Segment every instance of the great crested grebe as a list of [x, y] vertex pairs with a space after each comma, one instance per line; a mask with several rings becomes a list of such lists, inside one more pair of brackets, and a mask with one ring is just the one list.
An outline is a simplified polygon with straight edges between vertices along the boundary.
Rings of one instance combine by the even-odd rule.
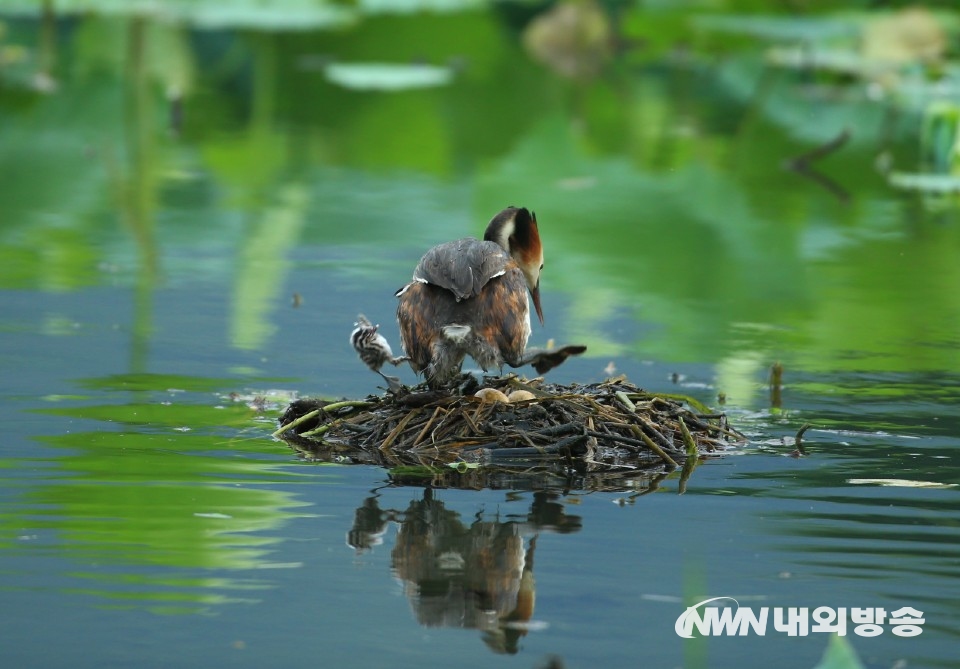
[[481, 241], [467, 238], [438, 245], [427, 251], [414, 270], [413, 280], [395, 293], [399, 300], [397, 313], [402, 345], [414, 371], [425, 375], [431, 387], [440, 386], [457, 376], [466, 355], [470, 355], [484, 371], [506, 364], [515, 368], [531, 363], [540, 374], [558, 365], [570, 355], [583, 353], [585, 346], [568, 346], [554, 351], [526, 350], [531, 330], [527, 293], [528, 288], [538, 317], [543, 324], [539, 287], [540, 274], [543, 267], [543, 253], [535, 215], [525, 208], [508, 207], [492, 218]]
[[388, 384], [391, 390], [399, 390], [401, 386], [399, 378], [386, 375], [380, 371], [384, 364], [389, 363], [396, 366], [410, 359], [405, 356], [395, 357], [390, 346], [385, 337], [378, 332], [379, 325], [373, 325], [363, 314], [359, 314], [350, 338], [351, 343], [361, 359], [371, 370], [379, 374]]

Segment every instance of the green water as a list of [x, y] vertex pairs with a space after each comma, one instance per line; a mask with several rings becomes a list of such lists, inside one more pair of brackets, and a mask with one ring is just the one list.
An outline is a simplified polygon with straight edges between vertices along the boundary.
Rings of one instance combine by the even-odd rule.
[[[554, 655], [566, 666], [815, 666], [828, 646], [829, 634], [683, 640], [673, 630], [687, 603], [735, 596], [743, 607], [911, 607], [925, 612], [924, 632], [845, 637], [866, 667], [956, 667], [959, 622], [960, 220], [953, 194], [897, 190], [889, 176], [922, 170], [924, 116], [932, 103], [956, 104], [949, 85], [960, 77], [947, 51], [937, 73], [906, 64], [895, 82], [770, 66], [768, 49], [805, 41], [835, 54], [885, 13], [744, 16], [752, 3], [611, 5], [615, 47], [567, 48], [551, 58], [538, 57], [530, 23], [545, 5], [446, 3], [164, 3], [164, 13], [133, 2], [0, 2], [0, 657], [6, 667], [206, 666], [539, 666]], [[379, 381], [361, 366], [347, 343], [359, 311], [380, 323], [397, 347], [394, 293], [430, 244], [480, 233], [491, 216], [509, 203], [536, 209], [547, 261], [541, 281], [546, 323], [530, 342], [586, 343], [590, 350], [549, 374], [557, 382], [602, 381], [612, 371], [652, 391], [689, 393], [729, 416], [752, 440], [737, 453], [698, 466], [682, 494], [677, 476], [607, 492], [512, 482], [507, 489], [425, 491], [389, 485], [387, 471], [309, 463], [270, 437], [278, 413], [292, 395], [362, 396]], [[850, 131], [841, 148], [815, 162], [816, 176], [784, 168], [787, 162]], [[527, 628], [498, 623], [536, 592]], [[785, 369], [780, 401], [769, 393], [773, 363]], [[807, 457], [791, 458], [793, 436], [804, 423]], [[957, 18], [946, 10], [936, 18], [955, 42]], [[565, 52], [582, 70], [564, 76]]]

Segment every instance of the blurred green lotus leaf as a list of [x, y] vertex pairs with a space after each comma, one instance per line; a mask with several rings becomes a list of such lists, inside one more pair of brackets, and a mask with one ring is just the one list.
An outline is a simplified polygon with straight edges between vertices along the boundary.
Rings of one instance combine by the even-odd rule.
[[695, 27], [704, 31], [743, 35], [774, 42], [786, 42], [803, 41], [809, 43], [819, 43], [844, 38], [852, 40], [858, 36], [859, 32], [858, 22], [850, 16], [812, 16], [808, 17], [763, 15], [729, 15], [716, 14], [695, 17], [692, 22]]
[[[327, 0], [274, 0], [270, 3], [259, 0], [167, 0], [160, 2], [153, 0], [61, 0], [54, 5], [58, 15], [89, 14], [153, 17], [164, 21], [185, 23], [193, 27], [217, 29], [230, 28], [254, 28], [258, 30], [303, 30], [341, 26], [353, 22], [356, 13], [350, 7]], [[7, 0], [0, 4], [0, 14], [16, 16], [38, 16], [42, 10], [41, 0]]]
[[899, 189], [943, 194], [952, 193], [960, 193], [960, 178], [947, 174], [937, 174], [894, 172], [889, 175], [888, 180], [891, 186]]
[[942, 175], [951, 174], [955, 176], [960, 170], [960, 105], [950, 100], [936, 100], [926, 107], [920, 133], [921, 163], [926, 170]]
[[863, 669], [864, 666], [851, 643], [843, 637], [833, 635], [829, 639], [826, 651], [814, 669]]
[[393, 13], [398, 14], [409, 14], [426, 11], [441, 12], [456, 12], [480, 8], [486, 4], [484, 0], [358, 0], [357, 5], [363, 14], [367, 15]]

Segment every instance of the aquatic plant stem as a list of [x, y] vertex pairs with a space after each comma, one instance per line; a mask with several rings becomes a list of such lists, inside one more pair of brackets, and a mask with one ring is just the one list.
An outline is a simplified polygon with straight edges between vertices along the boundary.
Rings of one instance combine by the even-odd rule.
[[315, 409], [282, 426], [272, 433], [272, 437], [279, 438], [282, 434], [295, 427], [317, 416], [321, 413], [322, 409]]
[[630, 425], [631, 430], [644, 441], [648, 448], [658, 455], [663, 461], [673, 467], [677, 467], [680, 465], [664, 452], [662, 448], [658, 445], [641, 429], [639, 425]]

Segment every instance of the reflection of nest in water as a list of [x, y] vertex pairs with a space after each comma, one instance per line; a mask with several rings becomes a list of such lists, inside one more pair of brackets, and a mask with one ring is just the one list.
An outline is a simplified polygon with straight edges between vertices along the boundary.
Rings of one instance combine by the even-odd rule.
[[621, 377], [597, 384], [565, 386], [545, 383], [540, 378], [527, 383], [514, 376], [484, 379], [484, 386], [508, 393], [519, 389], [531, 392], [534, 398], [507, 403], [484, 400], [472, 394], [477, 385], [473, 377], [465, 376], [455, 391], [431, 391], [422, 386], [399, 393], [338, 402], [310, 399], [294, 400], [281, 417], [276, 435], [309, 459], [375, 464], [394, 468], [392, 474], [398, 482], [463, 487], [518, 487], [518, 479], [564, 477], [566, 487], [593, 488], [623, 487], [625, 478], [663, 474], [681, 466], [690, 471], [700, 457], [710, 457], [730, 448], [731, 443], [745, 440], [742, 434], [731, 427], [723, 413], [712, 413], [692, 399], [651, 394], [636, 387]]

